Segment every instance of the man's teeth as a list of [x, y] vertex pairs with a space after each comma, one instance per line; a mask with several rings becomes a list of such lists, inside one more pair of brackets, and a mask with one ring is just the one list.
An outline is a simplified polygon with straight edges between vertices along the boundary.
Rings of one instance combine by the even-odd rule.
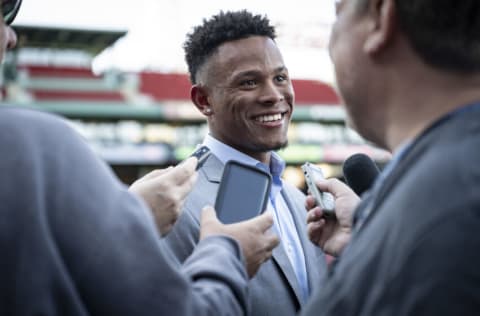
[[270, 115], [268, 115], [260, 116], [255, 119], [256, 120], [260, 122], [270, 122], [280, 120], [282, 119], [282, 114], [278, 113], [280, 114]]

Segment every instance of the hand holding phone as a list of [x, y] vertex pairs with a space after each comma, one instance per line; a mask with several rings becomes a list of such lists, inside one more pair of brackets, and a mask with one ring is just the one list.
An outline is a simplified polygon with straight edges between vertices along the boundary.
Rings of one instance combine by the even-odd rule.
[[254, 217], [262, 213], [265, 209], [267, 205], [270, 192], [271, 182], [271, 176], [267, 172], [245, 164], [233, 160], [226, 163], [223, 173], [215, 204], [215, 210], [220, 221], [225, 224], [240, 222]]
[[307, 162], [301, 166], [304, 173], [306, 183], [309, 191], [315, 199], [317, 206], [321, 207], [325, 215], [335, 215], [335, 205], [334, 198], [332, 194], [328, 192], [324, 192], [319, 190], [315, 183], [316, 180], [320, 179], [324, 179], [322, 170], [318, 167], [308, 162]]

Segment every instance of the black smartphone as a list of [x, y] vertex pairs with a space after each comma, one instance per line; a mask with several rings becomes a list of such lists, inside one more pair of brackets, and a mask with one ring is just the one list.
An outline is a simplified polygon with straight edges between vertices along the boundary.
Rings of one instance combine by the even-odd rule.
[[205, 146], [202, 146], [198, 148], [189, 156], [193, 156], [197, 158], [198, 160], [197, 167], [196, 165], [196, 170], [198, 170], [204, 163], [210, 154], [210, 152], [209, 148]]
[[316, 205], [321, 207], [325, 215], [335, 215], [335, 207], [334, 198], [332, 194], [328, 192], [321, 192], [315, 184], [315, 179], [323, 179], [324, 177], [322, 170], [318, 167], [308, 162], [307, 162], [301, 166], [304, 173], [305, 179], [307, 186], [309, 192], [313, 195], [315, 199]]
[[221, 180], [215, 203], [215, 207], [219, 220], [226, 224], [234, 223], [252, 218], [260, 214], [266, 209], [271, 187], [271, 177], [269, 173], [251, 166], [232, 160], [226, 163]]

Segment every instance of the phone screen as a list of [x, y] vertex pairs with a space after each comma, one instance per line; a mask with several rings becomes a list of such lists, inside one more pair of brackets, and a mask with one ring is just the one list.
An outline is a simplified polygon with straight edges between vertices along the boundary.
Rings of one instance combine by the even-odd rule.
[[238, 222], [252, 218], [263, 212], [267, 205], [269, 193], [270, 193], [271, 179], [270, 175], [265, 171], [234, 161], [229, 161], [225, 166], [215, 204], [218, 218], [225, 224]]

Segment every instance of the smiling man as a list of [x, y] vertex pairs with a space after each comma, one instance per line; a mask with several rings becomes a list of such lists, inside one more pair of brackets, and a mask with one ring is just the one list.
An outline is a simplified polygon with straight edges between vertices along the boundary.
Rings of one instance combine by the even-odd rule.
[[282, 245], [273, 251], [273, 259], [262, 265], [256, 277], [251, 280], [249, 287], [251, 315], [294, 315], [301, 307], [315, 286], [320, 283], [320, 275], [325, 266], [323, 253], [311, 245], [306, 237], [305, 196], [295, 188], [280, 179], [286, 163], [273, 151], [287, 146], [287, 133], [294, 106], [294, 94], [289, 74], [275, 40], [275, 31], [267, 18], [244, 11], [217, 14], [190, 33], [184, 46], [192, 84], [191, 98], [195, 106], [207, 117], [209, 132], [203, 143], [212, 153], [199, 172], [199, 177], [194, 189], [187, 198], [183, 213], [167, 240], [176, 256], [182, 261], [191, 253], [199, 237], [199, 209], [207, 204], [214, 204], [224, 164], [230, 160], [236, 160], [268, 171], [272, 175], [273, 183], [267, 210], [274, 214], [275, 229], [280, 237]]
[[227, 42], [218, 47], [214, 58], [210, 58], [200, 69], [195, 84], [192, 88], [192, 100], [201, 112], [207, 116], [211, 137], [268, 165], [270, 161], [271, 151], [286, 146], [288, 125], [292, 114], [294, 94], [288, 72], [283, 63], [282, 57], [275, 43], [270, 37], [262, 36], [252, 36], [250, 37]]

